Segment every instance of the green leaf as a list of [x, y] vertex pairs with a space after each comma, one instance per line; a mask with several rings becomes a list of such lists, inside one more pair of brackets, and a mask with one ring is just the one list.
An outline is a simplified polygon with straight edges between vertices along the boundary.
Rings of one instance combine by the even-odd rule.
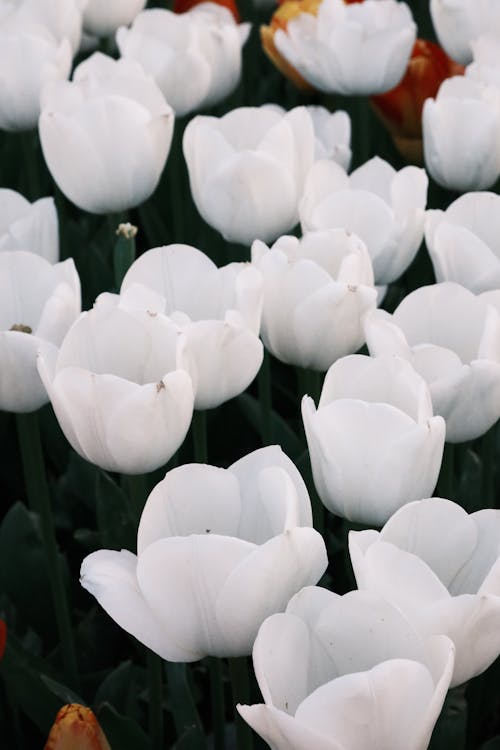
[[130, 718], [119, 713], [109, 703], [105, 703], [97, 708], [97, 718], [113, 750], [150, 750], [150, 746], [148, 738], [137, 722]]
[[29, 511], [22, 503], [18, 502], [12, 506], [5, 516], [0, 529], [0, 587], [12, 600], [22, 621], [34, 628], [38, 632], [47, 636], [53, 644], [56, 639], [56, 634], [49, 578], [39, 522], [37, 514]]
[[6, 648], [3, 659], [0, 665], [0, 673], [5, 677], [6, 685], [12, 700], [39, 729], [43, 736], [47, 735], [59, 709], [64, 702], [47, 684], [47, 672], [51, 672], [52, 668], [46, 661], [24, 649], [11, 631], [9, 631]]
[[86, 705], [86, 702], [76, 693], [66, 686], [44, 674], [40, 674], [40, 678], [41, 680], [49, 690], [52, 693], [63, 703], [61, 704], [77, 703], [81, 705]]
[[129, 499], [125, 493], [106, 472], [99, 470], [96, 481], [97, 519], [98, 529], [101, 535], [102, 545], [107, 549], [127, 549], [132, 550], [136, 548], [137, 528], [131, 511]]
[[[303, 442], [280, 415], [276, 411], [272, 410], [271, 415], [271, 419], [274, 438], [276, 443], [280, 445], [285, 453], [295, 462], [304, 450]], [[255, 431], [259, 433], [260, 431], [261, 418], [260, 403], [257, 399], [248, 393], [244, 393], [237, 397], [236, 401], [242, 414]]]
[[[168, 700], [173, 719], [175, 724], [177, 735], [181, 739], [185, 736], [187, 732], [194, 732], [193, 736], [197, 736], [198, 732], [203, 738], [203, 732], [201, 723], [192, 694], [189, 684], [188, 679], [186, 664], [166, 662], [165, 666], [167, 677]], [[193, 750], [197, 746], [193, 745]]]

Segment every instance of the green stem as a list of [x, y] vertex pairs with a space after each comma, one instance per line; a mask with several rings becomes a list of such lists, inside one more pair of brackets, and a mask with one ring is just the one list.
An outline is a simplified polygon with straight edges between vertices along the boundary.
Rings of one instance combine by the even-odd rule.
[[33, 148], [34, 142], [34, 135], [33, 131], [28, 131], [21, 134], [23, 156], [27, 185], [26, 197], [32, 201], [40, 197], [40, 183], [38, 171], [36, 154]]
[[144, 507], [147, 495], [147, 492], [144, 475], [126, 475], [126, 482], [128, 486], [128, 491], [134, 516], [137, 524], [139, 524]]
[[235, 711], [235, 717], [236, 735], [237, 739], [236, 746], [239, 750], [252, 750], [253, 746], [253, 738], [252, 731], [239, 714], [236, 708], [236, 704], [250, 704], [250, 686], [247, 661], [247, 657], [229, 658], [229, 671], [232, 689], [233, 700]]
[[198, 463], [208, 463], [207, 430], [206, 411], [198, 411], [194, 410], [192, 421], [191, 425], [195, 460]]
[[204, 737], [202, 725], [193, 698], [189, 682], [186, 664], [166, 662], [165, 667], [167, 678], [168, 697], [170, 710], [178, 739], [189, 737], [189, 750], [205, 750], [207, 744]]
[[222, 669], [221, 659], [213, 657], [208, 657], [208, 663], [210, 682], [212, 716], [213, 724], [214, 750], [224, 750], [225, 746], [225, 708]]
[[147, 658], [148, 662], [149, 696], [149, 730], [151, 750], [163, 750], [164, 746], [163, 736], [164, 734], [163, 715], [162, 696], [162, 674], [163, 660], [156, 654], [148, 650]]
[[39, 514], [41, 523], [43, 540], [49, 572], [51, 590], [61, 645], [63, 662], [68, 682], [74, 689], [79, 690], [79, 681], [75, 649], [66, 592], [64, 584], [51, 507], [50, 497], [45, 468], [37, 412], [16, 415], [17, 429], [23, 467], [26, 491], [30, 508]]
[[492, 508], [498, 507], [495, 490], [496, 489], [495, 482], [496, 456], [496, 439], [497, 425], [495, 424], [483, 437], [481, 447], [482, 468], [483, 472], [482, 480], [483, 502], [485, 507]]
[[456, 489], [455, 464], [455, 445], [450, 443], [445, 443], [443, 457], [437, 487], [436, 495], [440, 497], [452, 500], [455, 500]]
[[274, 434], [272, 420], [272, 391], [270, 365], [270, 355], [265, 350], [263, 362], [258, 374], [258, 387], [261, 415], [261, 437], [263, 446], [270, 445], [274, 443]]

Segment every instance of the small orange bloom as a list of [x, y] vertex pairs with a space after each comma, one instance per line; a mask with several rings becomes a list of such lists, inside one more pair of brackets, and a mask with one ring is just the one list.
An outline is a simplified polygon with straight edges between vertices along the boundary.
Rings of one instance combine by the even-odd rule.
[[240, 23], [240, 17], [235, 0], [174, 0], [173, 9], [174, 13], [183, 13], [189, 10], [203, 2], [209, 1], [227, 8], [231, 11], [237, 23]]
[[286, 31], [287, 27], [289, 21], [302, 13], [309, 13], [316, 16], [322, 0], [285, 0], [280, 3], [278, 8], [272, 16], [269, 26], [261, 25], [260, 30], [261, 42], [265, 53], [280, 72], [286, 76], [299, 90], [310, 92], [315, 90], [281, 54], [277, 49], [274, 43], [274, 34], [279, 29]]
[[44, 750], [112, 750], [93, 712], [89, 708], [76, 704], [67, 704], [59, 710], [47, 740]]
[[405, 75], [398, 86], [388, 92], [371, 97], [372, 106], [393, 137], [394, 143], [402, 155], [410, 161], [421, 163], [423, 159], [422, 146], [422, 111], [425, 100], [430, 97], [435, 97], [442, 81], [451, 76], [464, 74], [464, 67], [451, 60], [437, 44], [421, 39], [416, 39]]
[[6, 644], [7, 636], [7, 629], [5, 621], [0, 619], [0, 661], [3, 657], [4, 653]]

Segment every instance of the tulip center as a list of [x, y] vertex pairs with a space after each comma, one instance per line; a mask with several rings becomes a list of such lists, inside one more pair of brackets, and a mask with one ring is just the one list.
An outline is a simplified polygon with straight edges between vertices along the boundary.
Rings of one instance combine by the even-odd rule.
[[32, 333], [32, 329], [30, 326], [22, 324], [13, 324], [10, 329], [10, 331], [16, 331], [25, 333], [30, 334]]

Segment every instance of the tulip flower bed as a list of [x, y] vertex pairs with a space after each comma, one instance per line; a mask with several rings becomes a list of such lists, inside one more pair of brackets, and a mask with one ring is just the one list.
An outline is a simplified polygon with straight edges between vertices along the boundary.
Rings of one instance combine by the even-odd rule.
[[373, 750], [494, 750], [500, 748], [500, 143], [500, 11], [497, 0], [418, 1], [374, 0], [222, 0], [216, 3], [154, 0], [0, 0], [0, 377], [0, 722], [2, 750]]

